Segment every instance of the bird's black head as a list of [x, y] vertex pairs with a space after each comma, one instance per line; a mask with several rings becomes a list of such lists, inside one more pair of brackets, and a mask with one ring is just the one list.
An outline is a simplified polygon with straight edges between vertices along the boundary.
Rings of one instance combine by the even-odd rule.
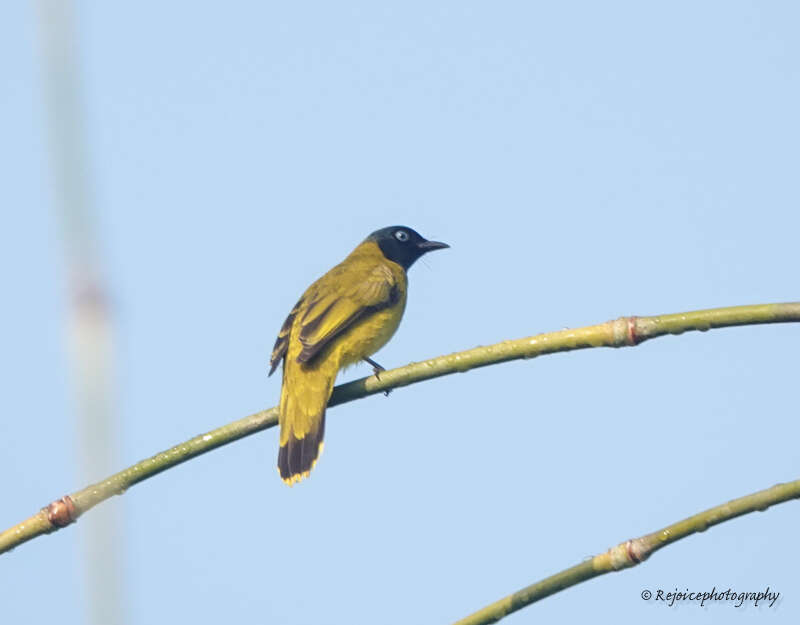
[[386, 258], [402, 266], [407, 270], [420, 257], [427, 252], [450, 247], [446, 243], [427, 240], [411, 228], [403, 226], [391, 226], [374, 232], [366, 239], [376, 242]]

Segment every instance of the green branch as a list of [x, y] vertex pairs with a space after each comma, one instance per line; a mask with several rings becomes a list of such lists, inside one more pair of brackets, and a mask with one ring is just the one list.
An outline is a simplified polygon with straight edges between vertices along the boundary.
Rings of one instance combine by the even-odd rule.
[[[587, 327], [563, 330], [476, 348], [439, 357], [380, 373], [380, 379], [372, 376], [336, 386], [328, 406], [333, 406], [385, 391], [453, 373], [512, 360], [530, 358], [546, 354], [587, 348], [633, 346], [651, 338], [694, 330], [704, 331], [722, 327], [800, 321], [800, 302], [720, 308], [649, 317], [626, 317]], [[102, 481], [63, 497], [44, 508], [35, 515], [0, 534], [0, 554], [36, 537], [55, 531], [75, 521], [79, 516], [113, 495], [120, 495], [131, 486], [194, 457], [254, 433], [278, 425], [278, 410], [274, 407], [254, 414], [193, 438], [136, 464]]]
[[483, 625], [495, 622], [510, 614], [542, 599], [592, 578], [611, 572], [635, 566], [643, 561], [656, 551], [676, 541], [718, 524], [748, 513], [765, 510], [772, 505], [800, 498], [800, 479], [772, 487], [728, 502], [682, 520], [650, 534], [624, 542], [592, 558], [520, 590], [458, 621], [453, 625]]

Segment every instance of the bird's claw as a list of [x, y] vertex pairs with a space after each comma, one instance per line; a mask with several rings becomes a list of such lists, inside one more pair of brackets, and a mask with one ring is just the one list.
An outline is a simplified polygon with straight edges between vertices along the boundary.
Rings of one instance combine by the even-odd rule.
[[[365, 357], [363, 360], [372, 366], [373, 370], [373, 373], [378, 381], [380, 381], [380, 373], [386, 370], [383, 366], [371, 359]], [[388, 389], [384, 391], [384, 394], [387, 398], [393, 389]]]

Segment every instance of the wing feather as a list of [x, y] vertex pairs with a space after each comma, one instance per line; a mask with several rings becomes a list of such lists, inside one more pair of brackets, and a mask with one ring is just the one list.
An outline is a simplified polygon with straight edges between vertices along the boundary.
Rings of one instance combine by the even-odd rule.
[[[347, 281], [353, 283], [352, 287], [344, 291], [331, 289], [316, 289], [302, 318], [299, 339], [304, 347], [296, 360], [300, 362], [308, 362], [343, 332], [359, 319], [394, 303], [397, 297], [395, 278], [390, 269], [383, 264], [379, 264], [368, 269], [354, 280], [352, 275], [347, 276]], [[335, 282], [340, 276], [334, 274], [330, 277]]]
[[294, 323], [295, 318], [304, 300], [302, 296], [287, 317], [280, 330], [272, 351], [270, 362], [270, 370], [268, 375], [272, 375], [288, 351], [288, 346], [291, 329]]

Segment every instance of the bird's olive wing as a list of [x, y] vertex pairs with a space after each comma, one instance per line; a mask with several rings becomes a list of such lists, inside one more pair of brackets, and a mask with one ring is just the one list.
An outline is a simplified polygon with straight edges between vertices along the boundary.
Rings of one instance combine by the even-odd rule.
[[272, 375], [280, 363], [287, 353], [290, 334], [295, 318], [303, 303], [304, 298], [301, 298], [294, 307], [285, 320], [280, 330], [272, 351], [270, 362], [270, 370], [268, 375]]
[[330, 280], [321, 280], [300, 320], [301, 325], [299, 339], [304, 347], [296, 360], [303, 363], [308, 362], [336, 338], [360, 319], [396, 302], [398, 296], [395, 279], [390, 269], [383, 264], [355, 274], [350, 267], [340, 275], [332, 272], [324, 277]]

